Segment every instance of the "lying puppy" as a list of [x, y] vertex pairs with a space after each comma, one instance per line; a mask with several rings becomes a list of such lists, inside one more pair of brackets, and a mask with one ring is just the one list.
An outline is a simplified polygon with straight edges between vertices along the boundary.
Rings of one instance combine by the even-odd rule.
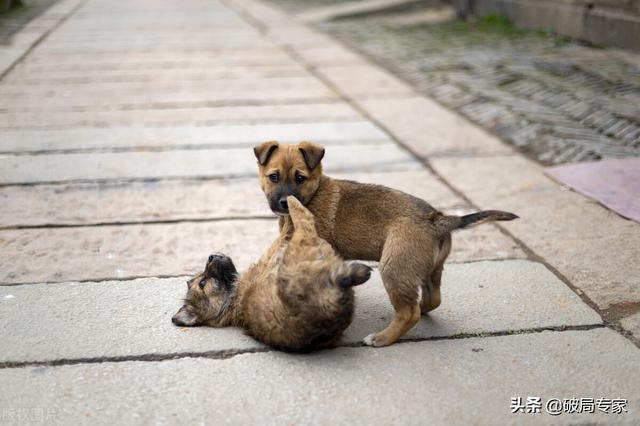
[[254, 338], [279, 349], [295, 352], [305, 352], [333, 346], [352, 319], [354, 300], [353, 286], [366, 282], [370, 276], [371, 268], [363, 264], [344, 262], [327, 242], [318, 237], [311, 213], [291, 196], [288, 202], [291, 219], [284, 222], [280, 235], [261, 259], [239, 278], [232, 260], [224, 255], [209, 255], [204, 272], [189, 280], [185, 303], [172, 318], [174, 324], [182, 326], [208, 325], [214, 327], [237, 326], [245, 328]]
[[323, 147], [307, 142], [291, 145], [280, 144], [270, 140], [254, 148], [259, 167], [260, 183], [272, 211], [281, 216], [281, 226], [291, 207], [289, 201], [292, 195], [303, 203], [314, 215], [318, 234], [329, 242], [343, 258], [379, 261], [383, 282], [395, 310], [395, 317], [385, 330], [367, 336], [364, 341], [367, 345], [382, 346], [393, 344], [416, 324], [420, 316], [438, 307], [441, 301], [440, 288], [443, 265], [451, 249], [451, 232], [489, 221], [510, 220], [517, 218], [515, 214], [498, 211], [484, 211], [459, 217], [444, 215], [422, 200], [402, 192], [378, 185], [331, 179], [322, 173], [321, 161], [324, 155]]

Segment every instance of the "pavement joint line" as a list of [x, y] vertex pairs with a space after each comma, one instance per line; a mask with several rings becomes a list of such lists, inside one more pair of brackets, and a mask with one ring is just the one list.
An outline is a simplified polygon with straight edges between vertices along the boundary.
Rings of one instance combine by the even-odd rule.
[[[95, 87], [101, 84], [140, 83], [154, 83], [149, 80], [131, 79], [127, 80], [125, 79], [109, 81], [99, 80], [101, 81], [73, 81], [69, 79], [52, 79], [33, 79], [27, 80], [11, 81], [13, 87], [40, 88], [48, 85], [63, 86], [81, 86], [85, 85]], [[197, 82], [221, 82], [231, 80], [239, 81], [247, 78], [242, 76], [227, 76], [225, 77], [199, 78], [189, 78], [182, 77], [182, 81]], [[258, 77], [261, 79], [277, 79], [301, 77], [300, 73], [290, 72], [292, 73], [270, 74]]]
[[[134, 145], [123, 147], [85, 148], [41, 150], [27, 151], [0, 151], [0, 155], [13, 156], [29, 156], [50, 155], [100, 153], [122, 153], [143, 151], [148, 152], [186, 151], [208, 149], [217, 149], [221, 150], [245, 148], [252, 148], [259, 140], [249, 142], [227, 143], [216, 144], [214, 143], [200, 144], [172, 145]], [[449, 152], [433, 153], [428, 156], [431, 158], [443, 159], [454, 158], [464, 159], [479, 158], [494, 158], [518, 156], [520, 154], [516, 152], [507, 153], [503, 152], [477, 152], [473, 153], [455, 152], [451, 151]], [[314, 139], [314, 142], [326, 146], [370, 145], [381, 146], [386, 145], [391, 146], [396, 144], [388, 139], [373, 139], [356, 139], [347, 141], [341, 140], [324, 140]]]
[[[395, 136], [393, 132], [376, 119], [354, 99], [348, 96], [334, 84], [317, 71], [315, 66], [304, 59], [291, 46], [285, 45], [284, 49], [289, 55], [328, 87], [341, 99], [378, 127], [402, 148], [418, 161], [440, 181], [445, 186], [470, 206], [480, 211], [480, 208], [460, 190], [453, 185], [431, 165], [429, 159], [420, 155], [409, 146]], [[619, 332], [623, 328], [618, 324], [607, 322], [603, 313], [591, 299], [568, 280], [558, 269], [554, 267], [544, 258], [536, 253], [522, 241], [501, 225], [496, 222], [495, 226], [506, 236], [512, 239], [527, 256], [528, 260], [541, 263], [566, 285], [585, 303], [597, 312], [606, 324], [612, 324], [612, 328], [621, 334], [635, 345], [640, 347], [640, 342], [630, 338], [630, 334]], [[367, 54], [346, 44], [332, 36], [328, 35], [335, 43], [346, 49], [352, 49], [364, 57], [369, 58]], [[456, 116], [461, 117], [473, 126], [478, 125], [444, 105], [442, 106]], [[388, 68], [374, 59], [373, 63], [384, 70]], [[507, 147], [514, 148], [504, 142], [501, 137], [492, 134]], [[416, 90], [414, 95], [426, 96]], [[410, 87], [414, 87], [413, 83], [407, 82]], [[442, 104], [436, 101], [440, 106]]]
[[22, 53], [15, 61], [0, 74], [0, 82], [20, 63], [35, 49], [43, 42], [72, 16], [86, 4], [90, 0], [82, 0], [77, 4], [50, 28], [45, 31]]
[[[189, 125], [195, 127], [206, 127], [230, 125], [285, 124], [306, 124], [310, 123], [309, 118], [288, 118], [284, 119], [276, 118], [263, 118], [257, 119], [241, 118], [239, 119], [227, 119], [199, 120], [192, 123], [185, 121], [180, 121], [172, 122], [167, 120], [162, 123], [151, 123], [142, 126], [151, 127], [167, 127], [184, 126]], [[94, 119], [94, 123], [86, 124], [92, 120], [87, 120], [79, 124], [66, 125], [18, 126], [0, 126], [0, 131], [17, 131], [26, 130], [30, 131], [47, 130], [63, 130], [76, 129], [80, 127], [86, 127], [102, 129], [114, 127], [134, 127], [134, 125], [128, 124], [120, 124], [116, 125], [106, 124], [94, 124], [100, 120]], [[362, 121], [362, 118], [351, 116], [345, 117], [314, 117], [313, 123], [346, 123]], [[152, 109], [143, 111], [147, 112], [157, 111]], [[97, 111], [83, 111], [91, 113]], [[102, 123], [108, 123], [108, 121], [102, 121]], [[108, 111], [111, 112], [122, 112], [120, 111]], [[36, 113], [42, 111], [31, 111]]]
[[[174, 121], [166, 120], [162, 122], [146, 122], [142, 120], [143, 125], [137, 124], [87, 124], [82, 122], [78, 124], [39, 125], [19, 126], [4, 126], [0, 125], [0, 131], [10, 131], [31, 130], [35, 131], [54, 130], [69, 130], [83, 128], [107, 129], [113, 127], [167, 127], [169, 128], [179, 126], [205, 127], [222, 126], [254, 126], [260, 124], [290, 124], [329, 123], [354, 123], [362, 121], [362, 118], [353, 116], [349, 117], [314, 117], [312, 120], [308, 118], [261, 118], [257, 119], [247, 118], [228, 119], [198, 120], [194, 122], [182, 121]], [[93, 123], [109, 123], [106, 121], [101, 121], [97, 119], [93, 119]], [[331, 103], [324, 103], [318, 105], [331, 105]], [[156, 110], [144, 110], [148, 113]], [[89, 123], [92, 120], [84, 120]], [[96, 111], [85, 111], [90, 113]]]
[[[113, 186], [127, 186], [138, 183], [149, 183], [169, 181], [169, 182], [176, 181], [194, 182], [211, 181], [234, 179], [257, 179], [258, 174], [248, 174], [244, 175], [238, 174], [239, 175], [217, 176], [184, 176], [157, 178], [123, 178], [67, 181], [39, 182], [8, 183], [4, 184], [0, 183], [0, 191], [2, 187], [27, 187], [69, 185], [100, 184], [104, 183]], [[359, 169], [342, 168], [337, 171], [340, 173], [362, 173], [363, 171]], [[375, 172], [380, 174], [397, 173], [403, 171], [385, 169]]]
[[175, 219], [127, 221], [76, 223], [62, 223], [58, 224], [54, 223], [47, 224], [31, 225], [0, 226], [0, 231], [26, 230], [33, 229], [46, 229], [69, 228], [92, 228], [97, 227], [120, 226], [152, 225], [165, 224], [192, 223], [203, 223], [229, 221], [258, 220], [277, 220], [277, 216], [273, 215], [248, 215], [246, 216], [212, 217], [177, 218]]
[[[276, 352], [282, 351], [268, 347], [261, 348], [233, 349], [199, 352], [180, 352], [164, 354], [149, 354], [107, 357], [76, 358], [39, 361], [6, 361], [0, 362], [0, 369], [10, 369], [30, 367], [52, 367], [85, 364], [113, 363], [137, 361], [144, 362], [155, 362], [168, 361], [186, 358], [205, 358], [215, 360], [225, 360], [239, 355], [259, 353]], [[557, 332], [574, 331], [588, 331], [603, 328], [611, 328], [606, 324], [601, 324], [550, 326], [525, 329], [496, 331], [497, 332], [464, 333], [447, 336], [435, 336], [423, 338], [408, 338], [400, 340], [394, 344], [407, 344], [434, 341], [459, 340], [474, 338], [486, 338], [539, 333], [547, 331]], [[367, 345], [362, 342], [356, 342], [336, 346], [334, 349], [345, 348], [361, 348], [371, 350], [384, 350], [384, 347], [378, 348]]]
[[217, 100], [185, 102], [164, 102], [142, 103], [109, 104], [105, 105], [77, 105], [59, 106], [47, 108], [18, 107], [16, 108], [0, 108], [0, 114], [34, 113], [41, 112], [51, 113], [52, 112], [77, 112], [128, 111], [151, 110], [180, 109], [208, 108], [221, 107], [248, 106], [269, 106], [292, 105], [323, 104], [336, 104], [340, 102], [331, 102], [335, 99], [327, 97], [310, 98], [305, 97], [301, 98], [273, 99], [266, 100], [249, 98], [233, 100]]
[[170, 279], [189, 278], [193, 276], [188, 274], [180, 274], [176, 275], [161, 275], [149, 276], [139, 275], [141, 276], [130, 275], [122, 277], [102, 277], [96, 278], [59, 281], [35, 282], [4, 283], [0, 283], [0, 287], [8, 287], [27, 286], [45, 284], [63, 284], [68, 282], [86, 284], [97, 284], [114, 281], [123, 282], [131, 281], [148, 278], [165, 279]]
[[[166, 181], [204, 181], [234, 179], [240, 179], [257, 178], [257, 173], [246, 173], [244, 174], [233, 174], [212, 176], [210, 175], [155, 177], [127, 178], [106, 178], [84, 179], [55, 180], [51, 181], [24, 182], [4, 183], [0, 183], [0, 189], [7, 187], [34, 187], [44, 185], [90, 184], [117, 183], [135, 182], [152, 183]], [[354, 168], [336, 168], [331, 171], [337, 173], [355, 173], [362, 172], [362, 169]], [[384, 172], [399, 172], [404, 170], [388, 169]]]
[[[176, 145], [150, 145], [144, 144], [136, 145], [133, 141], [131, 146], [121, 147], [87, 148], [79, 148], [25, 151], [0, 151], [0, 155], [15, 156], [31, 156], [48, 155], [98, 153], [121, 153], [142, 151], [149, 152], [186, 151], [208, 149], [217, 149], [221, 150], [245, 148], [252, 148], [261, 140], [250, 141], [217, 144], [213, 143]], [[316, 141], [321, 144], [330, 146], [337, 145], [347, 146], [350, 145], [396, 145], [387, 139], [356, 139], [347, 141], [334, 140]]]
[[[238, 14], [240, 18], [250, 25], [254, 27], [260, 35], [265, 35], [269, 32], [269, 27], [261, 21], [253, 16], [244, 9], [244, 7], [240, 7], [232, 1], [226, 0], [219, 0], [219, 2], [230, 10]], [[278, 46], [278, 50], [282, 50], [282, 46]]]
[[[82, 279], [58, 281], [36, 282], [0, 282], [0, 287], [8, 287], [25, 286], [45, 284], [62, 284], [71, 282], [74, 283], [84, 283], [91, 284], [115, 281], [122, 282], [151, 278], [162, 279], [188, 278], [193, 276], [187, 273], [182, 274], [172, 275], [156, 275], [150, 276], [144, 275], [136, 276], [132, 275], [121, 277], [106, 277]], [[528, 259], [524, 259], [516, 257], [508, 257], [510, 258], [491, 259], [489, 258], [459, 261], [447, 262], [446, 265], [461, 265], [485, 262], [490, 262], [495, 263], [499, 262], [518, 261], [527, 260], [535, 263], [539, 263]], [[374, 270], [379, 268], [376, 261], [371, 266]]]

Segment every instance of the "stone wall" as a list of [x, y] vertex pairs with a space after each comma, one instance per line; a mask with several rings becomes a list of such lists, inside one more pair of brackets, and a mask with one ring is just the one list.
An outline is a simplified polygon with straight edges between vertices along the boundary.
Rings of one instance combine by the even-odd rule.
[[562, 35], [600, 45], [618, 47], [627, 49], [640, 50], [640, 0], [481, 0], [454, 0], [459, 16], [473, 15], [481, 17], [492, 14], [496, 14], [504, 16], [511, 20], [516, 26], [528, 29], [544, 29]]

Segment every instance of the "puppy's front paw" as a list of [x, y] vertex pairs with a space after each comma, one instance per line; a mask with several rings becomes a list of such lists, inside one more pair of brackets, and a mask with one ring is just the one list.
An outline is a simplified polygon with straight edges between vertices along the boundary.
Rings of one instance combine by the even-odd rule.
[[363, 339], [363, 343], [368, 346], [378, 347], [383, 345], [378, 344], [376, 338], [377, 333], [373, 333], [367, 336]]

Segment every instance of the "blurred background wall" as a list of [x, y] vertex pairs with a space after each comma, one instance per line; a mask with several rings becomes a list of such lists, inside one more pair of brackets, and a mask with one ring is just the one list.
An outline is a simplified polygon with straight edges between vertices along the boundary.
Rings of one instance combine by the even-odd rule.
[[481, 17], [494, 14], [503, 16], [507, 18], [520, 28], [535, 29], [544, 29], [562, 35], [594, 43], [598, 45], [618, 47], [627, 49], [640, 50], [640, 0], [454, 0], [457, 15], [464, 18], [472, 16]]

